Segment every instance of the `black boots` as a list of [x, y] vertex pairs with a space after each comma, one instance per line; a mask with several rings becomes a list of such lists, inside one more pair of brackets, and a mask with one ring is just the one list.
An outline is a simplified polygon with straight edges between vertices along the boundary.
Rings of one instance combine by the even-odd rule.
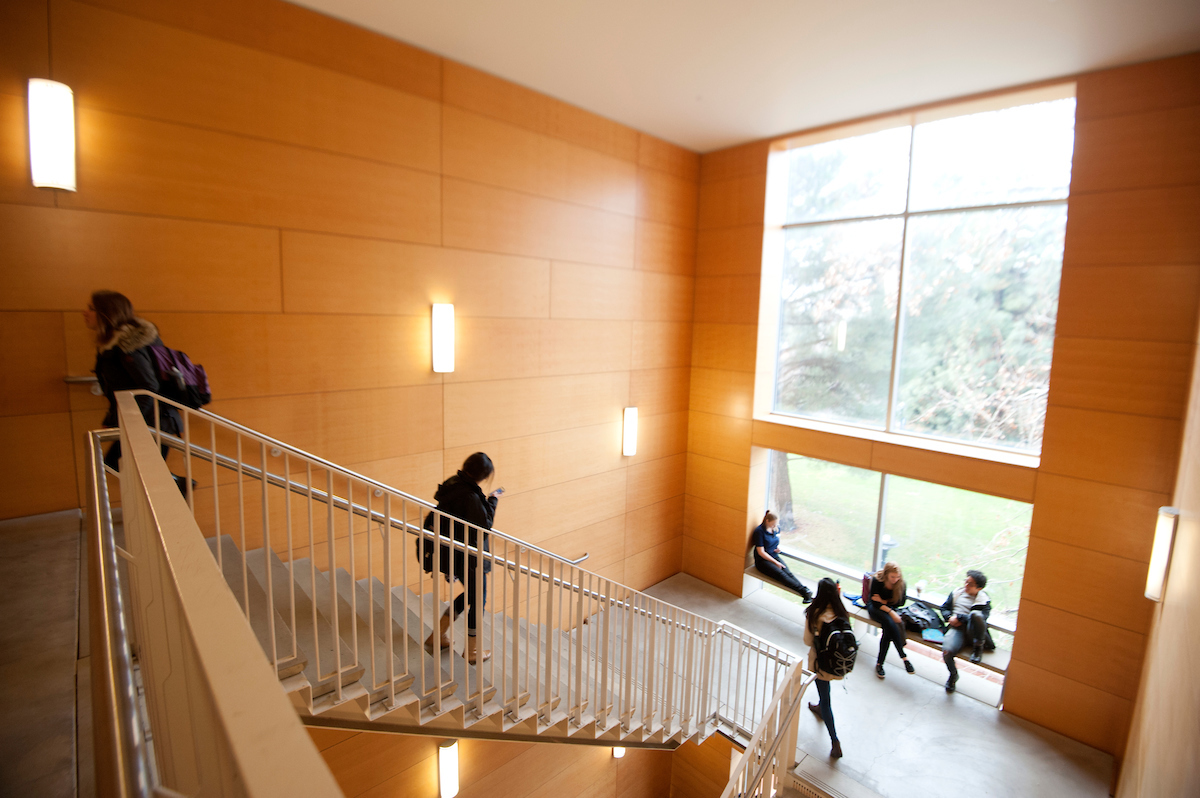
[[810, 590], [804, 585], [800, 585], [799, 590], [803, 604], [809, 604], [813, 601], [813, 596]]
[[951, 674], [948, 679], [945, 685], [945, 689], [947, 693], [954, 693], [956, 689], [956, 683], [958, 679], [958, 674]]
[[974, 644], [973, 651], [969, 658], [969, 661], [974, 664], [978, 664], [981, 662], [982, 654], [982, 644], [979, 643]]

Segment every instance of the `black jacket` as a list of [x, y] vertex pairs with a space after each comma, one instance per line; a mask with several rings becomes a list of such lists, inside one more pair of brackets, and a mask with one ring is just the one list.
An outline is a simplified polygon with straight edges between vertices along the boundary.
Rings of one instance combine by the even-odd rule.
[[[439, 486], [435, 494], [438, 510], [486, 530], [491, 530], [498, 501], [496, 497], [486, 497], [478, 483], [460, 471]], [[462, 550], [454, 550], [452, 555], [450, 546], [426, 539], [423, 545], [423, 564], [427, 572], [432, 570], [433, 551], [440, 548], [438, 570], [448, 577], [462, 579], [468, 568], [474, 570], [474, 557], [469, 560]], [[480, 546], [476, 529], [442, 516], [439, 534], [474, 547]], [[482, 534], [482, 550], [490, 553], [490, 535]], [[434, 516], [432, 512], [427, 516], [424, 527], [432, 532], [434, 525]], [[486, 558], [483, 563], [485, 573], [491, 571], [491, 562]], [[451, 570], [451, 555], [453, 559], [453, 570]]]
[[[135, 320], [118, 328], [110, 339], [98, 348], [94, 370], [100, 386], [109, 402], [109, 407], [102, 423], [106, 427], [118, 427], [115, 391], [145, 389], [156, 393], [160, 392], [157, 364], [150, 346], [162, 343], [155, 325], [143, 319]], [[175, 408], [159, 402], [161, 429], [167, 433], [177, 435], [183, 430], [181, 420]], [[154, 401], [146, 397], [137, 397], [139, 407], [147, 424], [154, 429]]]

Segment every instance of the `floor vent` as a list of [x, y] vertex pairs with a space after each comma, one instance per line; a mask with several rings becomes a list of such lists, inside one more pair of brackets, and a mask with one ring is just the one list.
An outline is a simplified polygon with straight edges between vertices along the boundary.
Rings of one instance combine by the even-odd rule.
[[791, 787], [797, 793], [804, 798], [847, 798], [845, 794], [829, 786], [807, 774], [801, 775], [793, 773]]

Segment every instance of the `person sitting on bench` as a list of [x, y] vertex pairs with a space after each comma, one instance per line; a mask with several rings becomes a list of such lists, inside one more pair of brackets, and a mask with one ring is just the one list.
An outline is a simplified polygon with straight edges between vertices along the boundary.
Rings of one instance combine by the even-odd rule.
[[884, 664], [890, 645], [894, 645], [907, 673], [911, 674], [915, 672], [905, 653], [906, 634], [904, 621], [896, 611], [906, 603], [906, 585], [899, 567], [895, 562], [888, 562], [871, 577], [868, 595], [863, 597], [866, 604], [869, 617], [879, 625], [882, 631], [875, 671], [879, 678], [885, 678]]
[[783, 561], [780, 552], [780, 542], [777, 515], [769, 511], [765, 514], [762, 524], [755, 528], [752, 537], [755, 566], [757, 570], [773, 580], [798, 593], [802, 596], [803, 603], [807, 604], [812, 601], [811, 591], [794, 575]]
[[958, 676], [955, 657], [969, 641], [973, 647], [969, 662], [980, 663], [983, 649], [994, 650], [995, 646], [988, 630], [987, 621], [991, 611], [990, 599], [983, 590], [988, 581], [986, 575], [977, 570], [969, 570], [963, 586], [952, 591], [941, 609], [949, 627], [945, 634], [943, 645], [943, 658], [950, 674], [944, 689], [948, 692], [955, 692]]

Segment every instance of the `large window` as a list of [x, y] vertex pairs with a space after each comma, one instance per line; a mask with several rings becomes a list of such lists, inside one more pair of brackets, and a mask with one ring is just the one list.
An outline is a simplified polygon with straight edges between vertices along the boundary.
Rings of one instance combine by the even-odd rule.
[[[887, 559], [901, 564], [911, 594], [920, 586], [923, 597], [940, 605], [950, 591], [960, 585], [968, 569], [980, 569], [990, 578], [986, 589], [993, 602], [993, 621], [1015, 623], [1021, 591], [1033, 505], [1021, 502], [776, 451], [771, 456], [768, 504], [781, 518], [781, 548], [813, 565], [794, 568], [800, 575], [820, 578], [831, 573], [855, 576], [877, 569]], [[856, 583], [842, 583], [847, 593], [859, 593]]]
[[1074, 98], [1067, 97], [947, 118], [911, 120], [869, 133], [794, 147], [772, 158], [772, 193], [767, 202], [786, 204], [771, 213], [782, 224], [779, 264], [764, 271], [772, 282], [778, 274], [778, 305], [764, 292], [764, 334], [776, 336], [770, 413], [1030, 454], [1040, 453], [1058, 298], [1074, 132]]

